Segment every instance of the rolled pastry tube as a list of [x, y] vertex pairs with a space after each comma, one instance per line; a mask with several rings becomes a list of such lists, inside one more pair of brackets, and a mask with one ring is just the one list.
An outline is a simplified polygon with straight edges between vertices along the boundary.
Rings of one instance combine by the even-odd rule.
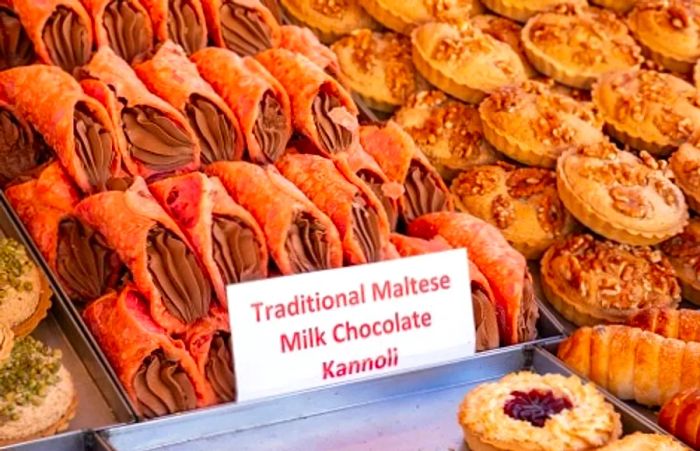
[[23, 119], [15, 107], [4, 101], [0, 97], [0, 186], [5, 186], [20, 176], [31, 172], [52, 158], [52, 153], [43, 138], [27, 120]]
[[268, 8], [257, 0], [202, 0], [211, 39], [217, 47], [227, 48], [241, 56], [250, 56], [278, 45], [280, 40], [280, 29], [278, 21]]
[[0, 0], [0, 36], [3, 36], [3, 40], [0, 44], [0, 71], [20, 66], [28, 65], [32, 63], [36, 60], [36, 55], [34, 51], [34, 46], [17, 13], [13, 8], [13, 1], [9, 0]]
[[206, 20], [201, 0], [139, 0], [151, 17], [156, 41], [161, 43], [171, 39], [183, 48], [188, 55], [207, 46], [207, 31]]

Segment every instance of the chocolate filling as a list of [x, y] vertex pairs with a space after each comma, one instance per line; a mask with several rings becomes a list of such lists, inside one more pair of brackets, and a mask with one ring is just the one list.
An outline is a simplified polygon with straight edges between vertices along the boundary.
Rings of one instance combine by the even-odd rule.
[[409, 223], [416, 218], [424, 214], [446, 210], [448, 198], [446, 194], [441, 188], [434, 175], [429, 172], [422, 164], [415, 160], [411, 164], [404, 185], [405, 190], [404, 199], [405, 208], [403, 214], [405, 222]]
[[169, 172], [190, 164], [194, 160], [195, 144], [181, 127], [162, 112], [152, 107], [139, 105], [134, 107], [127, 107], [122, 110], [122, 116], [123, 128], [126, 135], [131, 156], [149, 168], [161, 172]]
[[229, 343], [230, 338], [230, 334], [218, 332], [213, 337], [211, 343], [207, 362], [205, 366], [205, 376], [213, 388], [220, 402], [226, 402], [235, 400], [236, 395], [235, 386], [235, 380], [233, 368], [233, 362], [231, 350]]
[[140, 10], [136, 9], [129, 0], [113, 0], [105, 7], [103, 22], [108, 38], [110, 47], [114, 50], [116, 54], [131, 64], [137, 58], [148, 53], [151, 47], [151, 43], [147, 35], [144, 30], [150, 19]]
[[30, 126], [22, 121], [10, 110], [0, 107], [0, 184], [4, 185], [17, 177], [30, 171], [38, 166], [48, 159], [50, 153], [40, 135], [36, 134]]
[[189, 324], [207, 315], [211, 301], [211, 288], [202, 271], [193, 253], [181, 239], [172, 233], [160, 227], [154, 227], [149, 233], [147, 250], [148, 260], [148, 268], [154, 283], [160, 292], [165, 306], [169, 313], [182, 322]]
[[262, 0], [261, 2], [273, 15], [278, 23], [282, 23], [282, 17], [280, 5], [278, 0]]
[[152, 418], [196, 408], [196, 395], [192, 381], [177, 361], [169, 359], [165, 356], [163, 351], [159, 350], [145, 358], [133, 378], [133, 386], [137, 402], [145, 417]]
[[290, 262], [294, 273], [312, 272], [316, 270], [327, 269], [331, 267], [329, 244], [326, 237], [326, 227], [310, 214], [306, 212], [302, 212], [297, 214], [291, 224], [285, 244], [285, 249], [289, 256]]
[[213, 249], [213, 256], [219, 270], [226, 284], [234, 283], [258, 279], [264, 274], [260, 259], [260, 245], [252, 229], [239, 219], [214, 215], [212, 227]]
[[0, 7], [0, 71], [15, 67], [31, 64], [35, 58], [33, 45], [22, 25], [18, 17], [12, 10]]
[[381, 202], [388, 217], [391, 230], [395, 230], [398, 219], [398, 214], [395, 203], [383, 193], [382, 187], [384, 183], [383, 179], [375, 173], [366, 169], [362, 169], [358, 171], [356, 175], [366, 183], [370, 187]]
[[107, 182], [107, 190], [112, 191], [119, 191], [124, 192], [128, 190], [132, 185], [134, 181], [134, 178], [130, 176], [123, 176], [121, 177], [114, 177], [110, 178]]
[[379, 227], [379, 216], [373, 207], [367, 205], [366, 201], [361, 196], [356, 196], [352, 204], [352, 229], [355, 239], [360, 245], [367, 262], [375, 262], [380, 260], [380, 253], [381, 247]]
[[227, 48], [242, 56], [249, 56], [254, 55], [266, 49], [273, 47], [270, 28], [264, 21], [260, 13], [254, 10], [238, 5], [234, 2], [229, 0], [224, 2], [220, 9], [220, 16], [223, 39]]
[[205, 47], [207, 43], [207, 39], [205, 26], [201, 21], [201, 17], [198, 15], [194, 6], [190, 0], [169, 0], [168, 29], [168, 34], [171, 39], [182, 47], [188, 55], [193, 53]]
[[498, 326], [496, 311], [494, 306], [484, 291], [475, 284], [472, 284], [472, 296], [474, 323], [476, 334], [476, 351], [482, 351], [497, 348], [500, 340]]
[[92, 52], [92, 45], [88, 28], [92, 24], [84, 24], [76, 12], [64, 6], [58, 6], [45, 24], [42, 35], [42, 39], [53, 62], [68, 72], [72, 73], [78, 67], [85, 65], [90, 59]]
[[537, 331], [536, 324], [539, 314], [533, 284], [531, 277], [528, 272], [525, 277], [523, 288], [522, 300], [520, 314], [518, 318], [518, 338], [519, 342], [532, 341], [537, 337]]
[[281, 155], [284, 151], [287, 143], [285, 140], [286, 123], [284, 114], [281, 106], [271, 91], [267, 91], [260, 102], [259, 107], [259, 114], [254, 124], [253, 133], [263, 153], [270, 162], [275, 162]]
[[87, 175], [88, 183], [98, 191], [105, 190], [107, 181], [110, 177], [110, 172], [114, 157], [113, 148], [113, 139], [111, 133], [98, 121], [85, 103], [80, 102], [75, 105], [74, 120], [75, 151]]
[[312, 112], [321, 143], [327, 152], [332, 154], [344, 151], [348, 149], [352, 142], [352, 133], [347, 129], [341, 125], [336, 123], [330, 113], [336, 108], [344, 108], [336, 97], [325, 92], [321, 92], [313, 99]]
[[207, 164], [222, 160], [229, 161], [233, 160], [235, 156], [235, 146], [236, 142], [235, 129], [228, 118], [221, 109], [209, 100], [194, 93], [186, 105], [185, 110], [191, 125], [196, 133], [200, 143], [202, 164]]

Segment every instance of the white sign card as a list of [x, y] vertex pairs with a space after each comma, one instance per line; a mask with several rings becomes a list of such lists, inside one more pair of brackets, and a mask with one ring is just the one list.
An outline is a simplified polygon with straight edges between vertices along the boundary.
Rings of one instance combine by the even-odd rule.
[[443, 252], [377, 263], [231, 285], [227, 287], [238, 397], [239, 401], [256, 399], [441, 363], [475, 354], [475, 340], [468, 260], [465, 248]]

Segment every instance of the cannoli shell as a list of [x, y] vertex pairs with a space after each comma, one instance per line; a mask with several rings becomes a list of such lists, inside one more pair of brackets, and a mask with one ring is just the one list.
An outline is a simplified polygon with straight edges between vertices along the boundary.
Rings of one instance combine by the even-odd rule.
[[[168, 29], [169, 11], [169, 0], [139, 0], [148, 12], [152, 22], [156, 41], [161, 43], [171, 39]], [[201, 0], [189, 0], [189, 4], [193, 7], [194, 13], [198, 18], [200, 23], [204, 30], [204, 33], [197, 45], [198, 49], [205, 47], [207, 43], [207, 22]]]
[[[202, 4], [205, 12], [210, 37], [216, 47], [226, 48], [226, 44], [223, 35], [220, 15], [220, 11], [222, 4], [227, 2], [220, 0], [202, 0]], [[272, 43], [274, 47], [278, 46], [281, 38], [280, 26], [277, 20], [270, 10], [257, 0], [227, 0], [232, 3], [257, 12], [269, 29]]]
[[340, 81], [342, 74], [337, 56], [331, 49], [320, 42], [318, 38], [310, 29], [293, 25], [283, 25], [281, 28], [281, 39], [279, 47], [303, 55], [314, 63], [328, 74]]

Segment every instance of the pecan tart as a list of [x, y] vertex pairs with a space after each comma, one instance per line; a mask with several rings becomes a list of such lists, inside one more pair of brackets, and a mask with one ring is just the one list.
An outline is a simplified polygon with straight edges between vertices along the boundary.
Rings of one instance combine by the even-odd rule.
[[689, 138], [693, 131], [700, 128], [700, 110], [697, 91], [693, 85], [673, 75], [654, 71], [633, 69], [627, 71], [611, 72], [602, 76], [594, 86], [592, 92], [592, 98], [606, 124], [606, 129], [614, 138], [636, 149], [643, 149], [655, 154], [663, 155], [675, 149]]
[[532, 18], [523, 29], [522, 38], [528, 59], [537, 70], [564, 84], [578, 88], [589, 89], [593, 83], [600, 75], [613, 70], [621, 70], [639, 65], [642, 61], [641, 50], [629, 34], [626, 26], [613, 12], [597, 8], [567, 4], [557, 6], [554, 10], [542, 13]]
[[598, 449], [621, 436], [622, 428], [620, 416], [592, 383], [583, 383], [578, 377], [555, 374], [540, 375], [526, 371], [507, 375], [498, 381], [481, 384], [466, 395], [459, 408], [458, 417], [468, 448], [477, 451], [523, 450], [533, 451], [568, 451]]
[[496, 90], [480, 105], [479, 110], [483, 125], [485, 137], [497, 150], [522, 163], [533, 166], [554, 167], [560, 154], [572, 146], [593, 144], [603, 141], [602, 125], [590, 104], [577, 101], [566, 95], [558, 93], [546, 84], [534, 81], [527, 81], [519, 85], [509, 86]]
[[462, 170], [472, 166], [493, 163], [498, 159], [498, 154], [483, 136], [481, 120], [476, 108], [449, 97], [441, 91], [433, 90], [421, 92], [411, 97], [406, 104], [395, 114], [394, 119], [412, 138], [445, 180], [450, 181]]
[[285, 11], [290, 21], [298, 25], [310, 28], [319, 38], [323, 43], [330, 44], [342, 36], [348, 34], [357, 29], [367, 28], [378, 29], [379, 25], [371, 17], [360, 5], [357, 0], [279, 0]]
[[680, 189], [669, 180], [656, 161], [647, 152], [642, 152], [642, 159], [626, 151], [619, 151], [612, 143], [602, 143], [592, 146], [582, 146], [565, 152], [557, 162], [557, 184], [560, 197], [566, 208], [582, 223], [604, 237], [623, 243], [635, 245], [648, 245], [657, 244], [680, 232], [688, 222], [688, 212], [686, 202]]
[[694, 135], [689, 142], [683, 144], [671, 157], [669, 166], [675, 177], [675, 182], [685, 194], [689, 207], [699, 213], [700, 210], [700, 135]]
[[536, 168], [518, 168], [503, 161], [494, 165], [476, 166], [461, 173], [452, 183], [451, 190], [456, 199], [456, 204], [459, 209], [478, 217], [496, 226], [513, 247], [529, 259], [537, 259], [557, 239], [572, 232], [575, 226], [575, 220], [564, 208], [557, 194], [555, 173], [551, 170]]
[[695, 304], [700, 305], [700, 219], [694, 217], [681, 234], [677, 235], [661, 244], [660, 248], [667, 257], [674, 268], [677, 276], [680, 281], [682, 289], [683, 297]]
[[447, 93], [461, 100], [472, 103], [478, 103], [490, 92], [502, 86], [518, 83], [528, 78], [522, 62], [518, 55], [509, 45], [490, 36], [468, 22], [457, 25], [433, 22], [421, 26], [412, 31], [413, 60], [418, 71], [430, 82]]
[[537, 73], [527, 59], [524, 47], [521, 40], [522, 28], [518, 23], [506, 18], [490, 14], [480, 14], [471, 19], [472, 24], [483, 32], [508, 45], [518, 54], [522, 62], [528, 77], [535, 77]]
[[478, 0], [420, 0], [406, 1], [378, 0], [358, 0], [363, 8], [377, 21], [389, 29], [404, 34], [409, 34], [414, 27], [431, 21], [446, 22], [454, 22], [461, 21], [468, 17], [481, 13], [483, 8]]
[[519, 22], [525, 22], [538, 13], [551, 9], [555, 6], [563, 3], [567, 3], [585, 6], [587, 0], [481, 0], [484, 5], [489, 9], [503, 16]]

